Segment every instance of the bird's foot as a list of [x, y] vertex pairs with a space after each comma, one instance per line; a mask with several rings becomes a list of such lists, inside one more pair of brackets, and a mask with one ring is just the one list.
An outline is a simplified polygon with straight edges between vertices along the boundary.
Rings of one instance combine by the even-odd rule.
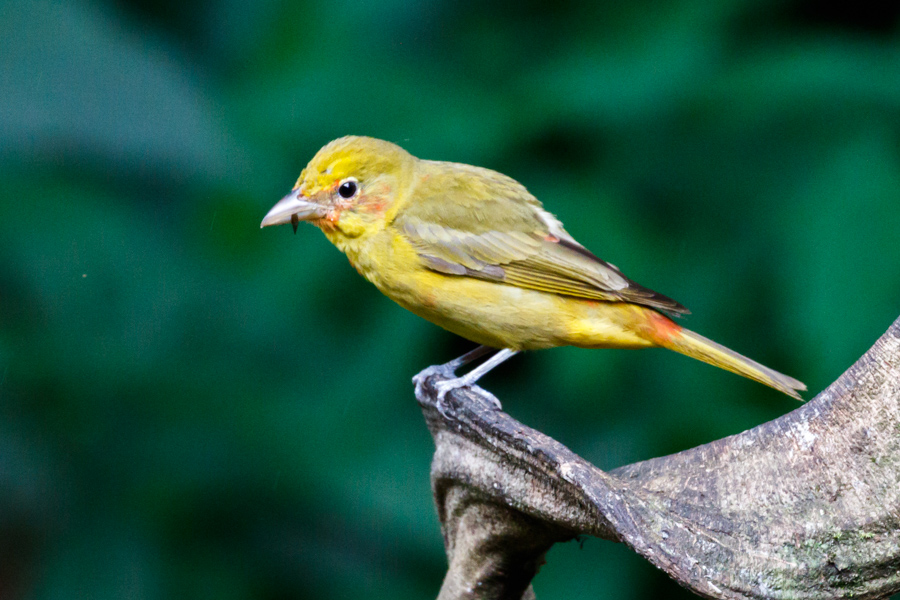
[[475, 393], [483, 397], [492, 403], [496, 410], [503, 410], [500, 401], [491, 393], [480, 386], [470, 383], [470, 380], [464, 376], [438, 382], [434, 385], [437, 392], [437, 407], [439, 412], [446, 418], [446, 396], [450, 391], [464, 387], [468, 387]]
[[413, 377], [412, 380], [415, 386], [415, 393], [417, 397], [424, 397], [424, 391], [423, 387], [427, 379], [435, 375], [439, 375], [447, 380], [453, 381], [456, 377], [455, 372], [457, 366], [453, 361], [439, 365], [433, 365], [426, 368]]
[[475, 392], [486, 398], [495, 406], [497, 410], [501, 410], [501, 405], [499, 401], [493, 394], [474, 384], [485, 373], [517, 352], [509, 349], [502, 349], [480, 366], [461, 377], [456, 376], [457, 369], [495, 350], [487, 346], [479, 346], [473, 350], [447, 363], [428, 367], [413, 377], [416, 395], [420, 400], [425, 397], [424, 383], [430, 377], [439, 375], [444, 379], [434, 384], [437, 394], [437, 400], [436, 407], [442, 416], [447, 417], [445, 397], [450, 390], [468, 386]]

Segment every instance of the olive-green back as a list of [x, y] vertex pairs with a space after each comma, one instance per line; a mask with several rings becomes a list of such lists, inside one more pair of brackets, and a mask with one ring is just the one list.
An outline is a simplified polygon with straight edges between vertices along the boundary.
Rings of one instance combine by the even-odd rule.
[[615, 267], [598, 258], [577, 243], [521, 184], [506, 176], [491, 170], [462, 164], [430, 161], [417, 161], [415, 185], [390, 225], [411, 242], [428, 268], [444, 274], [479, 278], [546, 292], [595, 300], [632, 302], [676, 314], [689, 312], [679, 303], [632, 282]]

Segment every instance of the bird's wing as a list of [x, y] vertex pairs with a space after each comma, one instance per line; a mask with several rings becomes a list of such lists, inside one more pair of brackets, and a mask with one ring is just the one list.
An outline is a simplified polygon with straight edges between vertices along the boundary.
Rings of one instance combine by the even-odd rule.
[[543, 210], [539, 202], [516, 181], [488, 169], [445, 163], [430, 163], [431, 168], [449, 169], [452, 176], [426, 177], [417, 185], [414, 202], [407, 203], [396, 215], [392, 224], [414, 247], [428, 269], [446, 274], [490, 280], [529, 289], [601, 301], [623, 301], [645, 305], [673, 314], [688, 313], [687, 309], [675, 301], [632, 282], [614, 266], [598, 258], [573, 239], [554, 216]]

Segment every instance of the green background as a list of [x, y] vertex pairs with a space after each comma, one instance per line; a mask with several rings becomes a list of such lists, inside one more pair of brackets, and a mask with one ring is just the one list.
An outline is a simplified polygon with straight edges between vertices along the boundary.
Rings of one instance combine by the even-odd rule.
[[[432, 444], [412, 394], [411, 375], [472, 347], [382, 298], [313, 227], [259, 229], [259, 221], [321, 145], [344, 134], [364, 134], [395, 141], [420, 157], [473, 163], [503, 171], [526, 184], [583, 244], [639, 282], [680, 301], [693, 311], [685, 325], [810, 385], [810, 398], [851, 365], [900, 314], [900, 9], [895, 3], [855, 2], [837, 10], [813, 1], [461, 2], [127, 1], [5, 0], [0, 12], [0, 598], [429, 598], [438, 591], [446, 564], [428, 481]], [[753, 427], [797, 407], [793, 400], [752, 382], [665, 351], [592, 351], [562, 348], [516, 357], [483, 380], [515, 417], [555, 437], [603, 469], [672, 452]], [[690, 596], [624, 546], [590, 539], [555, 547], [534, 584], [540, 598], [649, 598]]]

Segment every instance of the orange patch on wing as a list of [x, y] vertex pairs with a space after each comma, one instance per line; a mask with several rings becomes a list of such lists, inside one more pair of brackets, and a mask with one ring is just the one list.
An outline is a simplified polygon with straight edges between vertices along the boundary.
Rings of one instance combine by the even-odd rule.
[[680, 333], [682, 327], [669, 318], [662, 314], [654, 311], [650, 311], [649, 318], [649, 336], [652, 341], [659, 345], [665, 345]]
[[547, 241], [553, 243], [558, 243], [560, 239], [556, 237], [551, 234], [548, 234], [543, 238]]

